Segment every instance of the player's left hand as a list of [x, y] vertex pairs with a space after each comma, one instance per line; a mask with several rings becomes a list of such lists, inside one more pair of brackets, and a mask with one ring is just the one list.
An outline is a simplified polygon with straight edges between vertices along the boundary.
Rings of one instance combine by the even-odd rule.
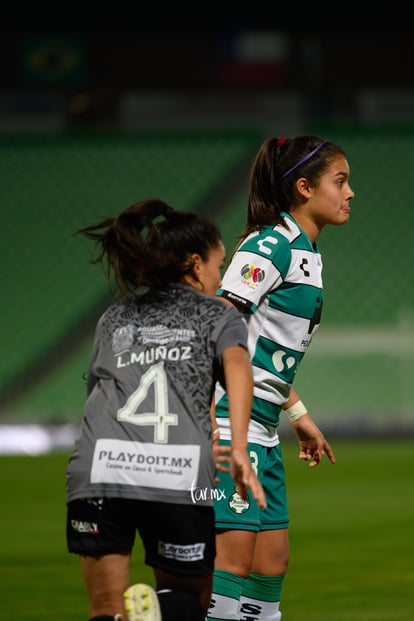
[[309, 414], [305, 414], [291, 424], [293, 428], [299, 443], [299, 459], [309, 462], [309, 467], [314, 467], [318, 465], [322, 459], [323, 455], [327, 455], [330, 462], [334, 464], [336, 460], [332, 449], [321, 431], [314, 422]]

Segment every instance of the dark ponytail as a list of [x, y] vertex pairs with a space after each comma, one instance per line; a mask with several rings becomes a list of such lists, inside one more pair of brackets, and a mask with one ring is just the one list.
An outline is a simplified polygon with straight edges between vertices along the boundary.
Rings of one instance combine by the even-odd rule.
[[183, 212], [177, 211], [160, 199], [147, 199], [135, 203], [120, 212], [116, 217], [108, 218], [96, 224], [79, 229], [75, 234], [82, 234], [95, 241], [96, 253], [90, 262], [94, 264], [100, 264], [112, 289], [112, 278], [119, 296], [134, 292], [141, 286], [147, 286], [159, 289], [170, 283], [181, 282], [186, 274], [190, 273], [194, 267], [191, 255], [198, 253], [203, 260], [207, 260], [210, 249], [218, 246], [221, 241], [221, 237], [218, 227], [203, 215], [192, 212]]

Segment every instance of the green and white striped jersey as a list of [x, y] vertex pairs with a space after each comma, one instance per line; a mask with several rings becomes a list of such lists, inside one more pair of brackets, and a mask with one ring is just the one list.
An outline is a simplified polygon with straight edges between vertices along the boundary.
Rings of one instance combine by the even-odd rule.
[[[261, 231], [252, 233], [240, 244], [223, 278], [222, 285], [216, 294], [235, 303], [247, 315], [248, 329], [248, 347], [253, 366], [254, 380], [254, 394], [251, 431], [255, 429], [261, 437], [264, 425], [270, 445], [278, 442], [276, 429], [279, 423], [279, 414], [283, 404], [288, 398], [291, 386], [300, 363], [320, 323], [323, 296], [322, 279], [322, 262], [317, 243], [312, 244], [307, 236], [290, 215], [283, 213], [288, 229], [280, 225], [264, 227]], [[218, 419], [228, 417], [227, 398], [222, 388], [216, 387], [216, 415]], [[222, 438], [227, 438], [228, 421], [219, 420]]]

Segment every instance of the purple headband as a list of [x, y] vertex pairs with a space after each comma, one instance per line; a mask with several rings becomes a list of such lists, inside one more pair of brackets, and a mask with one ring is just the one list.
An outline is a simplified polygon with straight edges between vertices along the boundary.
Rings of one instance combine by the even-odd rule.
[[286, 177], [293, 171], [298, 167], [307, 161], [323, 147], [328, 141], [329, 140], [324, 140], [307, 155], [292, 167], [285, 172], [280, 178], [283, 179]]

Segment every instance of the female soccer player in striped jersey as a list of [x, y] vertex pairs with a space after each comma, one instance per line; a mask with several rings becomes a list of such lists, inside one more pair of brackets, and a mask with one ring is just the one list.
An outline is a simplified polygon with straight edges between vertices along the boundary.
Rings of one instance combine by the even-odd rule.
[[[325, 453], [331, 463], [335, 462], [333, 450], [291, 386], [301, 361], [320, 323], [323, 299], [321, 258], [317, 243], [320, 232], [327, 225], [340, 226], [350, 219], [350, 200], [355, 196], [349, 184], [350, 168], [342, 148], [328, 140], [309, 135], [288, 139], [284, 137], [267, 139], [259, 149], [251, 170], [246, 224], [217, 294], [244, 313], [248, 324], [248, 345], [254, 373], [254, 397], [249, 432], [249, 454], [266, 493], [267, 508], [261, 512], [252, 498], [244, 501], [228, 475], [222, 475], [215, 503], [217, 552], [211, 604], [208, 615], [209, 620], [247, 619], [261, 621], [277, 621], [281, 619], [280, 598], [289, 557], [288, 522], [284, 469], [278, 434], [279, 415], [287, 415], [299, 441], [299, 458], [309, 462], [310, 467], [317, 466]], [[231, 437], [227, 394], [218, 386], [216, 393], [216, 419], [222, 445], [228, 443]]]

